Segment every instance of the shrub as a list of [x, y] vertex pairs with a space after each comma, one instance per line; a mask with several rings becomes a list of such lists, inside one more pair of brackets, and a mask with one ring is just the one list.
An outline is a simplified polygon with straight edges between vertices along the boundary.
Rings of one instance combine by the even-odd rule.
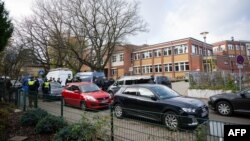
[[67, 124], [62, 117], [59, 117], [51, 115], [47, 115], [47, 116], [40, 120], [37, 124], [35, 128], [35, 131], [38, 133], [54, 133], [60, 129], [67, 125]]
[[97, 117], [96, 122], [92, 122], [83, 116], [81, 121], [80, 123], [76, 123], [69, 126], [63, 128], [55, 135], [53, 140], [56, 141], [91, 141], [96, 139], [98, 135], [101, 135], [103, 139], [105, 134], [105, 133], [101, 132], [103, 131], [101, 127], [108, 123], [106, 118], [98, 118]]
[[0, 109], [0, 141], [1, 139], [6, 140], [6, 130], [5, 130], [8, 125], [8, 118], [9, 114], [8, 110], [4, 109]]
[[32, 110], [27, 111], [21, 118], [21, 124], [26, 125], [28, 125], [35, 126], [39, 121], [40, 120], [49, 114], [45, 111], [39, 108], [38, 109]]

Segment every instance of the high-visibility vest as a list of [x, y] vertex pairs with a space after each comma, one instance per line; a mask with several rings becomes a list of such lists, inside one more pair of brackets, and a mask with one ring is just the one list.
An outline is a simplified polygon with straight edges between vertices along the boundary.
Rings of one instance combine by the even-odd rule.
[[44, 82], [44, 88], [49, 88], [49, 84], [51, 83], [47, 82]]
[[33, 86], [35, 84], [35, 80], [30, 80], [28, 83], [29, 86]]

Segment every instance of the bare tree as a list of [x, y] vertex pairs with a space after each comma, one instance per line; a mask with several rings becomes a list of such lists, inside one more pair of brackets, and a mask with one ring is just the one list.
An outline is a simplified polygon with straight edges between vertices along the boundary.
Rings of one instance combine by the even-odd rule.
[[128, 2], [125, 0], [49, 0], [37, 0], [33, 8], [34, 15], [27, 18], [20, 24], [19, 28], [22, 34], [20, 34], [24, 40], [26, 46], [33, 50], [33, 53], [37, 56], [37, 60], [44, 66], [45, 70], [48, 70], [50, 66], [63, 67], [68, 67], [76, 71], [80, 71], [82, 65], [87, 65], [93, 70], [103, 70], [114, 51], [115, 47], [122, 44], [128, 35], [134, 35], [139, 32], [146, 31], [146, 23], [142, 20], [138, 14], [138, 2]]
[[79, 43], [79, 45], [83, 45], [82, 48], [85, 48], [84, 57], [80, 57], [82, 52], [78, 52], [71, 48], [71, 49], [75, 54], [77, 59], [84, 64], [88, 66], [93, 70], [103, 70], [114, 51], [115, 47], [123, 43], [126, 37], [130, 35], [134, 35], [138, 32], [146, 31], [146, 23], [142, 20], [138, 14], [139, 7], [137, 2], [129, 2], [125, 0], [64, 0], [64, 5], [67, 15], [66, 19], [68, 19], [66, 22], [70, 30]]

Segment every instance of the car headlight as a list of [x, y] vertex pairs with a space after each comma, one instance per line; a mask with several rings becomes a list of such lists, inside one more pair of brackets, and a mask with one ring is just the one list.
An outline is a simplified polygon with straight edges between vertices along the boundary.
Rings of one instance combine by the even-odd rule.
[[194, 113], [196, 110], [192, 108], [182, 108], [183, 111], [190, 113]]
[[91, 96], [86, 96], [86, 99], [90, 101], [94, 101], [93, 102], [97, 100], [93, 97]]

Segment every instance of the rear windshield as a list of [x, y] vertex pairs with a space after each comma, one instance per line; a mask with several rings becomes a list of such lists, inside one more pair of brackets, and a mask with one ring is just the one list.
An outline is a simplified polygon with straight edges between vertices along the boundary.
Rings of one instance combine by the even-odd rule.
[[89, 92], [93, 92], [98, 91], [101, 89], [95, 84], [88, 84], [84, 85], [80, 85], [79, 87], [82, 93], [83, 92], [87, 92], [85, 93]]

